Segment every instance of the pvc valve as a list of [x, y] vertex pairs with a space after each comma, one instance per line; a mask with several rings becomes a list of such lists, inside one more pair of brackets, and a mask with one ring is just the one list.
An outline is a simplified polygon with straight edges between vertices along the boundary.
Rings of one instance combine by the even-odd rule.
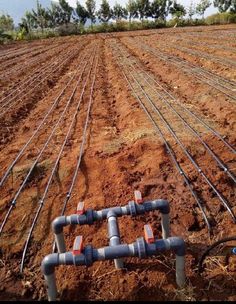
[[82, 253], [83, 247], [83, 236], [77, 236], [75, 239], [73, 246], [73, 255], [78, 255]]
[[153, 231], [150, 225], [148, 224], [146, 225], [144, 225], [144, 236], [145, 240], [148, 244], [153, 243], [154, 243], [155, 240], [154, 237]]
[[141, 192], [139, 190], [135, 190], [134, 193], [135, 201], [137, 204], [141, 204], [143, 201]]
[[83, 201], [82, 201], [80, 202], [79, 202], [77, 206], [77, 211], [75, 212], [79, 215], [80, 215], [84, 214], [85, 210], [85, 205]]

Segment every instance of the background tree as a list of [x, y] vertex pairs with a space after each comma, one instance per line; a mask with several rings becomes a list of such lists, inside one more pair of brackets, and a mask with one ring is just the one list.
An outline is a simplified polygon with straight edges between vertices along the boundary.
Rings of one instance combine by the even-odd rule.
[[54, 28], [59, 25], [63, 24], [65, 20], [64, 15], [64, 13], [60, 5], [57, 4], [53, 2], [51, 2], [51, 6], [52, 7], [48, 8], [49, 23], [49, 27]]
[[220, 13], [228, 11], [232, 3], [232, 0], [215, 0], [214, 2], [214, 6], [218, 8], [219, 12], [222, 12]]
[[170, 8], [172, 7], [173, 1], [171, 0], [167, 0], [163, 1], [163, 2], [161, 6], [161, 19], [165, 21], [166, 21], [166, 19], [170, 12]]
[[204, 20], [204, 14], [207, 8], [209, 8], [211, 5], [211, 1], [207, 0], [201, 0], [197, 6], [196, 7], [196, 13], [200, 15]]
[[130, 23], [132, 18], [136, 18], [138, 17], [138, 13], [137, 4], [135, 0], [128, 0], [128, 3], [126, 4], [126, 8], [128, 15], [128, 16], [129, 21]]
[[11, 16], [9, 15], [4, 15], [4, 14], [0, 16], [0, 29], [2, 32], [5, 31], [10, 31], [14, 29], [14, 22]]
[[236, 0], [232, 0], [231, 3], [230, 12], [232, 13], [236, 13]]
[[44, 29], [48, 26], [49, 16], [49, 15], [46, 9], [42, 7], [42, 5], [37, 0], [37, 6], [36, 11], [34, 10], [32, 10], [32, 19], [33, 19], [36, 26], [36, 27], [40, 27], [42, 32], [44, 32]]
[[116, 22], [121, 20], [123, 18], [127, 18], [128, 13], [126, 9], [116, 2], [112, 10], [112, 18], [116, 20]]
[[173, 5], [170, 9], [170, 12], [172, 16], [178, 19], [179, 19], [186, 15], [186, 11], [184, 6], [180, 4], [175, 1], [174, 1]]
[[150, 17], [152, 16], [151, 11], [151, 6], [149, 0], [137, 0], [137, 9], [140, 20], [141, 20], [142, 22], [145, 17]]
[[[30, 29], [27, 21], [25, 17], [23, 17], [22, 16], [21, 21], [18, 25], [21, 31], [25, 30], [24, 31], [25, 33], [29, 33], [30, 31]], [[1, 32], [1, 28], [0, 30]]]
[[88, 14], [88, 18], [89, 18], [91, 22], [91, 26], [94, 22], [95, 23], [96, 20], [95, 15], [96, 4], [95, 0], [86, 0], [86, 7]]
[[83, 6], [77, 1], [76, 3], [76, 7], [75, 10], [79, 18], [79, 22], [81, 25], [85, 25], [86, 22], [89, 16], [88, 17], [88, 13], [85, 7]]
[[28, 11], [26, 11], [25, 16], [28, 26], [30, 32], [32, 29], [37, 27], [37, 24], [36, 23], [33, 15], [32, 12]]
[[190, 20], [192, 20], [193, 15], [195, 15], [196, 11], [195, 5], [194, 5], [192, 1], [191, 0], [190, 6], [188, 8], [188, 15]]
[[99, 11], [97, 13], [98, 19], [101, 21], [106, 23], [111, 19], [112, 15], [112, 11], [109, 4], [107, 0], [102, 0], [101, 6]]
[[61, 8], [62, 12], [61, 10], [61, 15], [62, 23], [68, 24], [70, 22], [71, 18], [72, 10], [73, 10], [67, 2], [66, 0], [59, 0], [59, 4]]
[[151, 4], [151, 16], [156, 20], [160, 19], [164, 21], [165, 21], [167, 16], [168, 16], [170, 10], [171, 4], [172, 6], [172, 1], [168, 0], [153, 0], [153, 2]]

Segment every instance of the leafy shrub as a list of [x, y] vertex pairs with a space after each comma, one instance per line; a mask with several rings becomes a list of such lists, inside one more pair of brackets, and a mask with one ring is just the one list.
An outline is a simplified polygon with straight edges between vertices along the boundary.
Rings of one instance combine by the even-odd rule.
[[33, 40], [44, 39], [54, 37], [60, 36], [55, 31], [51, 30], [45, 30], [44, 32], [38, 31], [32, 31], [27, 33], [24, 27], [17, 32], [16, 37], [15, 39], [18, 40], [29, 40], [29, 41]]
[[109, 23], [103, 23], [96, 25], [91, 26], [86, 29], [86, 33], [112, 32], [129, 31], [137, 30], [150, 29], [161, 28], [166, 26], [165, 22], [144, 20], [143, 22], [137, 21], [130, 22], [124, 21], [120, 21]]
[[[27, 36], [27, 33], [25, 28], [23, 28], [19, 30], [16, 35], [16, 40], [22, 41], [20, 40], [25, 40]], [[27, 39], [29, 39], [28, 37]]]
[[13, 36], [11, 34], [7, 33], [0, 29], [0, 44], [3, 44], [8, 43], [8, 42], [13, 40]]
[[70, 24], [65, 24], [60, 26], [56, 28], [56, 32], [59, 36], [63, 36], [72, 35], [80, 34], [84, 33], [84, 26], [80, 24], [72, 23], [68, 23]]
[[178, 19], [177, 21], [177, 18], [174, 18], [172, 19], [167, 22], [167, 26], [170, 27], [174, 27], [175, 25], [179, 27], [191, 26], [195, 26], [206, 25], [205, 21], [203, 20], [205, 19]]
[[210, 16], [206, 18], [206, 24], [211, 25], [223, 24], [236, 23], [236, 14], [234, 13], [224, 12], [226, 13], [218, 13]]

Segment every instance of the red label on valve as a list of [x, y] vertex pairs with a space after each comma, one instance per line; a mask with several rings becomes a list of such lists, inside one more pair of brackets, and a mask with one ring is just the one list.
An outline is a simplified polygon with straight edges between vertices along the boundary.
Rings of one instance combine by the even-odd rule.
[[154, 243], [154, 235], [151, 227], [148, 223], [147, 225], [144, 225], [144, 237], [147, 243]]
[[82, 253], [83, 247], [83, 236], [77, 236], [75, 239], [73, 246], [73, 255], [78, 255]]
[[139, 190], [135, 190], [134, 193], [135, 198], [135, 202], [138, 204], [141, 204], [143, 201], [141, 192]]
[[75, 212], [79, 215], [80, 215], [84, 214], [85, 210], [84, 202], [79, 202], [77, 206], [77, 211]]

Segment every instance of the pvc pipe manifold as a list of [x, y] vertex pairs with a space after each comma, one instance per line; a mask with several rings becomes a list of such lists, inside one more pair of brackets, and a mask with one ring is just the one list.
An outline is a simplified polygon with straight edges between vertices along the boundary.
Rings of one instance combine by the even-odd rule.
[[[165, 200], [156, 200], [143, 202], [140, 191], [135, 191], [135, 201], [130, 201], [127, 205], [120, 207], [115, 207], [103, 209], [98, 211], [90, 209], [85, 210], [83, 201], [78, 204], [76, 214], [68, 216], [61, 216], [56, 218], [51, 225], [54, 233], [56, 246], [59, 253], [53, 253], [48, 255], [43, 259], [41, 268], [45, 279], [48, 290], [48, 297], [49, 301], [54, 301], [57, 297], [57, 290], [55, 272], [55, 268], [60, 265], [73, 265], [77, 266], [84, 265], [88, 267], [97, 261], [114, 260], [116, 269], [120, 269], [124, 267], [123, 257], [137, 257], [141, 259], [157, 255], [161, 252], [172, 251], [176, 254], [176, 282], [179, 287], [183, 287], [185, 283], [185, 243], [183, 239], [178, 237], [169, 237], [170, 232], [169, 223], [169, 211], [170, 213], [169, 203]], [[121, 244], [120, 235], [117, 218], [125, 215], [133, 217], [158, 209], [161, 213], [162, 239], [155, 238], [152, 229], [150, 225], [144, 225], [144, 237], [140, 237], [134, 242], [130, 244]], [[93, 248], [91, 245], [83, 246], [83, 236], [77, 236], [74, 242], [73, 251], [66, 251], [66, 247], [63, 232], [63, 228], [68, 225], [92, 225], [95, 221], [107, 220], [108, 228], [108, 232], [109, 246], [101, 248]]]

